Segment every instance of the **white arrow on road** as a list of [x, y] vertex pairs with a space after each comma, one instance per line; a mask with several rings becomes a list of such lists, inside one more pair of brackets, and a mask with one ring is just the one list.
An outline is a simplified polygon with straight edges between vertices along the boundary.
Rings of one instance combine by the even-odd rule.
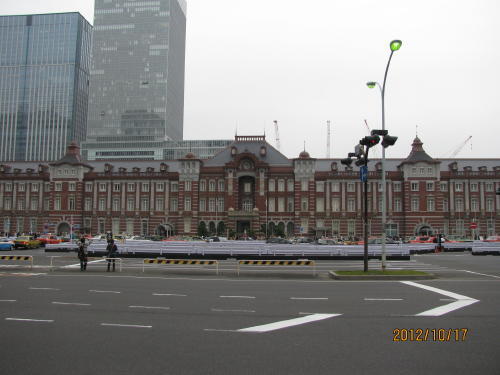
[[402, 283], [427, 290], [447, 296], [452, 298], [457, 301], [435, 308], [416, 314], [416, 316], [440, 316], [463, 307], [479, 302], [479, 300], [437, 288], [409, 281], [401, 281]]

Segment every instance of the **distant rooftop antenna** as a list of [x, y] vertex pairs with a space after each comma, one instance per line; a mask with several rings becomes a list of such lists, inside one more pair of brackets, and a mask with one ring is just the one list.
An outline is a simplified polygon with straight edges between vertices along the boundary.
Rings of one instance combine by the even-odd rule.
[[280, 140], [279, 133], [278, 124], [277, 120], [274, 120], [275, 136], [276, 147], [279, 152], [280, 150]]
[[326, 158], [330, 158], [331, 146], [330, 137], [331, 139], [331, 127], [330, 120], [328, 120], [327, 123], [327, 143]]

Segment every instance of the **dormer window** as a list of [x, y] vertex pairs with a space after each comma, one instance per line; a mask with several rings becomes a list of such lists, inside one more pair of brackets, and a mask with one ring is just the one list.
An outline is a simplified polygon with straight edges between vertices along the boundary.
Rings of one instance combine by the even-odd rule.
[[332, 162], [331, 165], [331, 170], [335, 172], [338, 170], [338, 167], [336, 162]]
[[105, 166], [105, 171], [106, 173], [110, 173], [112, 171], [113, 167], [111, 164], [106, 163]]
[[165, 163], [161, 163], [160, 166], [160, 171], [162, 172], [166, 172], [168, 168], [168, 167]]
[[231, 149], [231, 155], [234, 156], [237, 154], [237, 148], [233, 146]]
[[133, 167], [133, 169], [132, 169], [134, 173], [139, 173], [140, 172], [140, 168], [138, 167]]
[[120, 167], [119, 169], [119, 173], [126, 173], [127, 169], [128, 168]]
[[147, 173], [153, 173], [154, 172], [154, 168], [152, 167], [147, 167], [146, 169]]
[[261, 146], [260, 151], [260, 155], [264, 157], [265, 156], [266, 156], [267, 151], [265, 146]]

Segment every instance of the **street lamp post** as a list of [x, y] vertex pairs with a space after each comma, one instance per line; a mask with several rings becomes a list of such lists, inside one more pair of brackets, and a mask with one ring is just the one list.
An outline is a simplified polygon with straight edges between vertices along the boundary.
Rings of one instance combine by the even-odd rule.
[[[382, 262], [381, 262], [383, 272], [386, 268], [386, 218], [387, 214], [386, 201], [386, 184], [385, 161], [385, 147], [383, 147], [382, 152], [382, 201], [381, 199], [382, 207], [382, 226], [383, 232], [381, 244], [382, 246]], [[400, 49], [402, 42], [401, 40], [393, 40], [390, 44], [391, 52], [386, 66], [382, 88], [378, 82], [368, 82], [367, 85], [369, 88], [373, 88], [377, 85], [379, 88], [381, 93], [382, 109], [382, 130], [385, 131], [385, 88], [387, 75], [390, 63], [394, 52]]]

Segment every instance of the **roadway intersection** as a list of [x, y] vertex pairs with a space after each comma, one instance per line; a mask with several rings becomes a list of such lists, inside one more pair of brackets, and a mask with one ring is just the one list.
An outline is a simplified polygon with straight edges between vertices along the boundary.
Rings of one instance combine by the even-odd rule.
[[[469, 373], [494, 374], [500, 373], [500, 362], [497, 357], [500, 331], [500, 256], [473, 257], [468, 254], [439, 254], [411, 257], [416, 266], [431, 267], [439, 271], [440, 279], [410, 283], [395, 281], [332, 281], [320, 274], [317, 278], [304, 273], [291, 273], [282, 278], [278, 272], [249, 272], [240, 277], [193, 270], [176, 271], [157, 269], [142, 271], [126, 267], [122, 273], [107, 273], [98, 268], [84, 274], [75, 268], [46, 273], [41, 269], [28, 270], [0, 269], [0, 329], [3, 344], [0, 374], [89, 374], [97, 371], [108, 374], [325, 374], [338, 373], [370, 374]], [[394, 342], [396, 329], [427, 330], [429, 337], [423, 341], [412, 339]], [[463, 301], [461, 308], [436, 311], [436, 309]], [[455, 337], [456, 330], [466, 329], [466, 336]], [[412, 264], [390, 262], [396, 268]], [[332, 262], [327, 267], [341, 266], [342, 262]], [[435, 336], [440, 328], [444, 335]]]

